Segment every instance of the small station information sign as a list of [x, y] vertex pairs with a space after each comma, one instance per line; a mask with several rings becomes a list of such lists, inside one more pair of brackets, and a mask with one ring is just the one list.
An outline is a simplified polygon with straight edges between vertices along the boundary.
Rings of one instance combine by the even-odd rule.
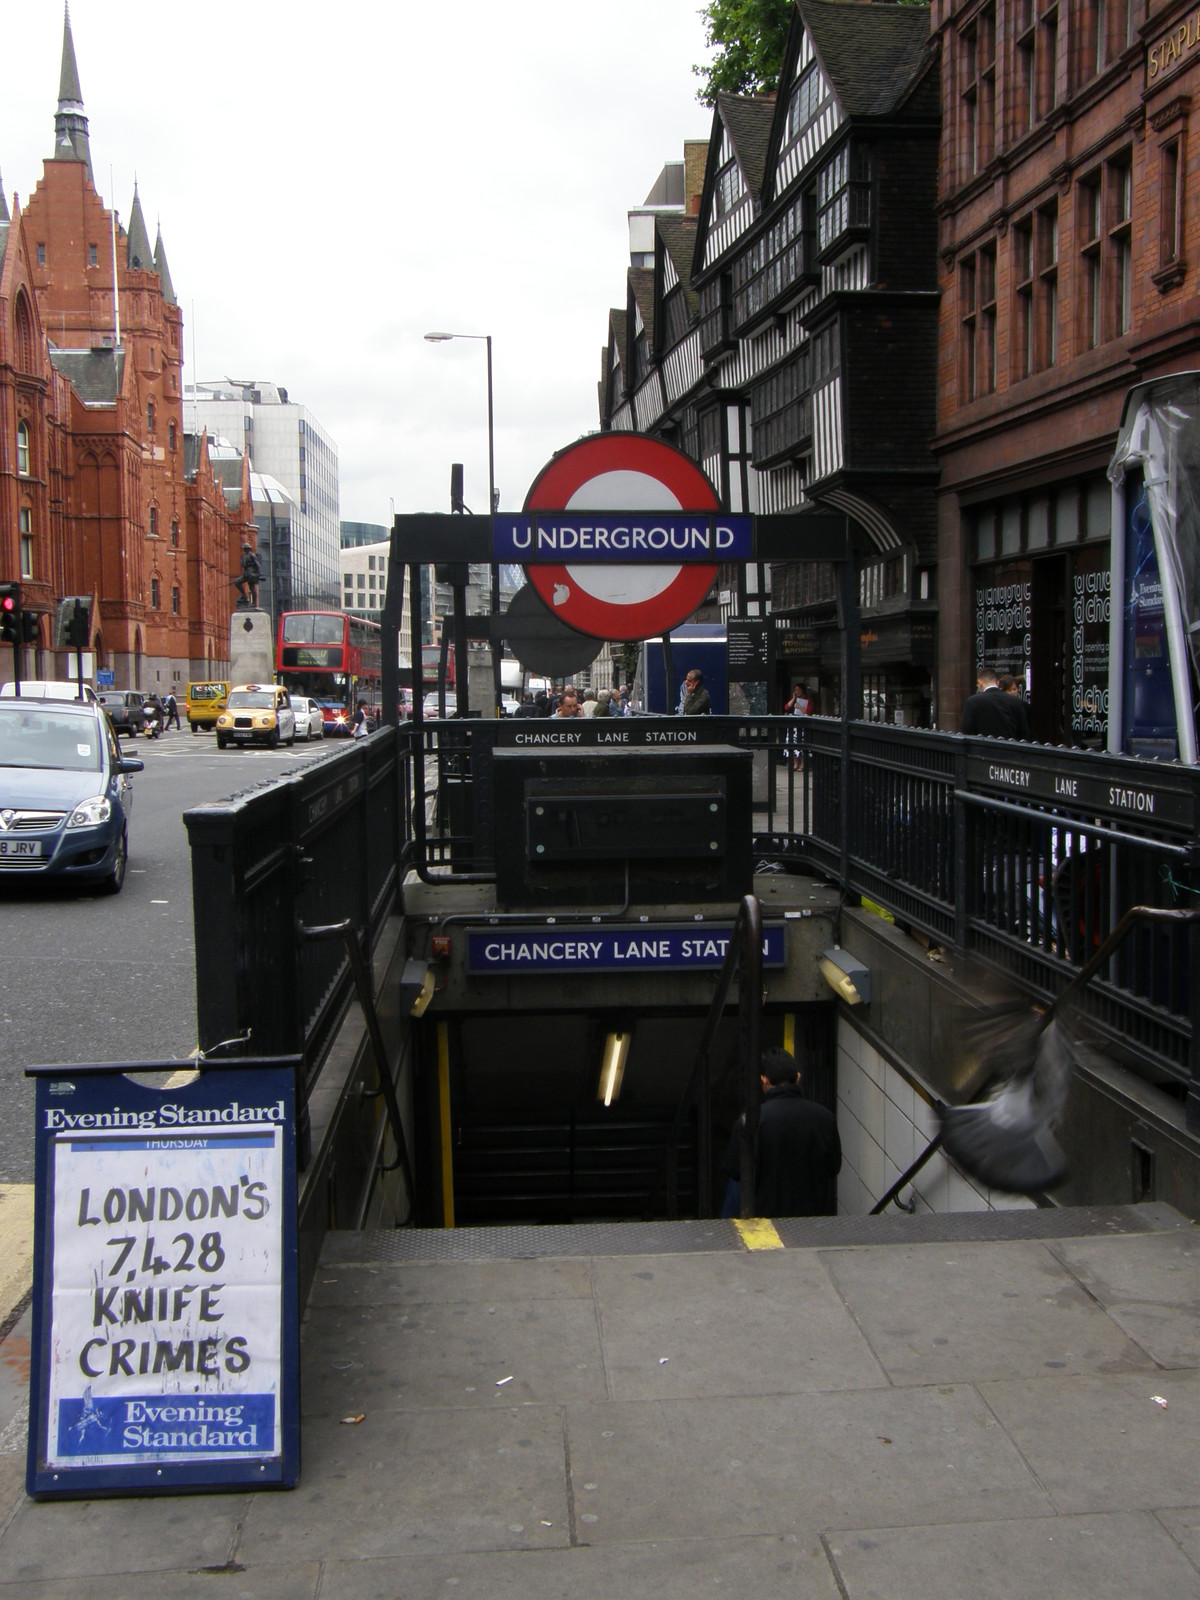
[[27, 1490], [38, 1497], [295, 1486], [299, 1469], [299, 1410], [294, 1061], [277, 1059], [204, 1070], [187, 1084], [156, 1089], [125, 1074], [178, 1071], [178, 1062], [29, 1069], [37, 1080], [33, 1332]]

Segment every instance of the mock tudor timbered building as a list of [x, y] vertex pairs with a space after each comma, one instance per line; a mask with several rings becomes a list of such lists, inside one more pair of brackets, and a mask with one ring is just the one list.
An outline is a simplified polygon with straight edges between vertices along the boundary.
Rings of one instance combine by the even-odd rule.
[[[940, 108], [937, 55], [930, 45], [928, 6], [797, 0], [777, 97], [718, 97], [688, 276], [678, 271], [679, 241], [659, 223], [650, 327], [626, 328], [620, 403], [610, 380], [604, 425], [651, 431], [672, 439], [702, 464], [731, 510], [782, 512], [816, 507], [843, 512], [850, 521], [859, 563], [865, 716], [915, 724], [929, 721], [935, 632], [936, 466], [930, 448], [934, 426], [937, 293], [935, 210]], [[739, 568], [722, 572], [721, 599], [725, 616], [773, 613], [781, 678], [806, 677], [824, 711], [841, 705], [833, 573], [798, 552], [768, 573]], [[637, 340], [644, 331], [651, 365], [646, 367]]]

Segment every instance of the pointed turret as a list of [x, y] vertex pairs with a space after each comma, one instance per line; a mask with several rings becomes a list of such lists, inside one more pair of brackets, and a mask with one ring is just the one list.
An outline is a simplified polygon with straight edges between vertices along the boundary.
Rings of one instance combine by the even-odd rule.
[[7, 203], [4, 192], [2, 176], [0, 179], [0, 222], [9, 222], [11, 219]]
[[166, 303], [173, 305], [178, 304], [171, 278], [161, 232], [161, 224], [159, 224], [154, 251], [154, 266], [160, 277], [162, 288], [163, 297]]
[[87, 118], [84, 110], [69, 15], [69, 4], [64, 4], [64, 30], [58, 106], [55, 118], [55, 160], [75, 160], [84, 163], [90, 180], [92, 172]]
[[127, 236], [127, 266], [132, 269], [153, 270], [155, 265], [135, 180], [135, 186]]

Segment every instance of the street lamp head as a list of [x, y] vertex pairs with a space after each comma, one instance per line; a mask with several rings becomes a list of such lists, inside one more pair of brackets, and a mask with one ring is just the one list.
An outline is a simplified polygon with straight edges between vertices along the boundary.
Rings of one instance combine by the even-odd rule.
[[448, 332], [437, 331], [427, 333], [423, 336], [427, 342], [445, 342], [453, 339], [455, 335]]

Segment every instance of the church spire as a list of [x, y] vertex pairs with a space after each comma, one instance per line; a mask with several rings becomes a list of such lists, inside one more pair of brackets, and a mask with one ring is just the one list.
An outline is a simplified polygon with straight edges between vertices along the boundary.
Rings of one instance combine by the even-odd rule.
[[0, 176], [0, 222], [8, 222], [11, 220], [9, 211], [3, 188], [3, 180]]
[[154, 266], [158, 273], [162, 284], [163, 299], [169, 304], [176, 305], [177, 301], [170, 274], [161, 232], [161, 223], [159, 223], [154, 251]]
[[154, 270], [154, 262], [138, 191], [136, 179], [127, 235], [127, 266], [132, 269]]
[[69, 3], [65, 0], [63, 43], [58, 106], [55, 118], [55, 143], [54, 160], [77, 160], [84, 164], [91, 180], [92, 172], [87, 118], [84, 110], [69, 15]]

